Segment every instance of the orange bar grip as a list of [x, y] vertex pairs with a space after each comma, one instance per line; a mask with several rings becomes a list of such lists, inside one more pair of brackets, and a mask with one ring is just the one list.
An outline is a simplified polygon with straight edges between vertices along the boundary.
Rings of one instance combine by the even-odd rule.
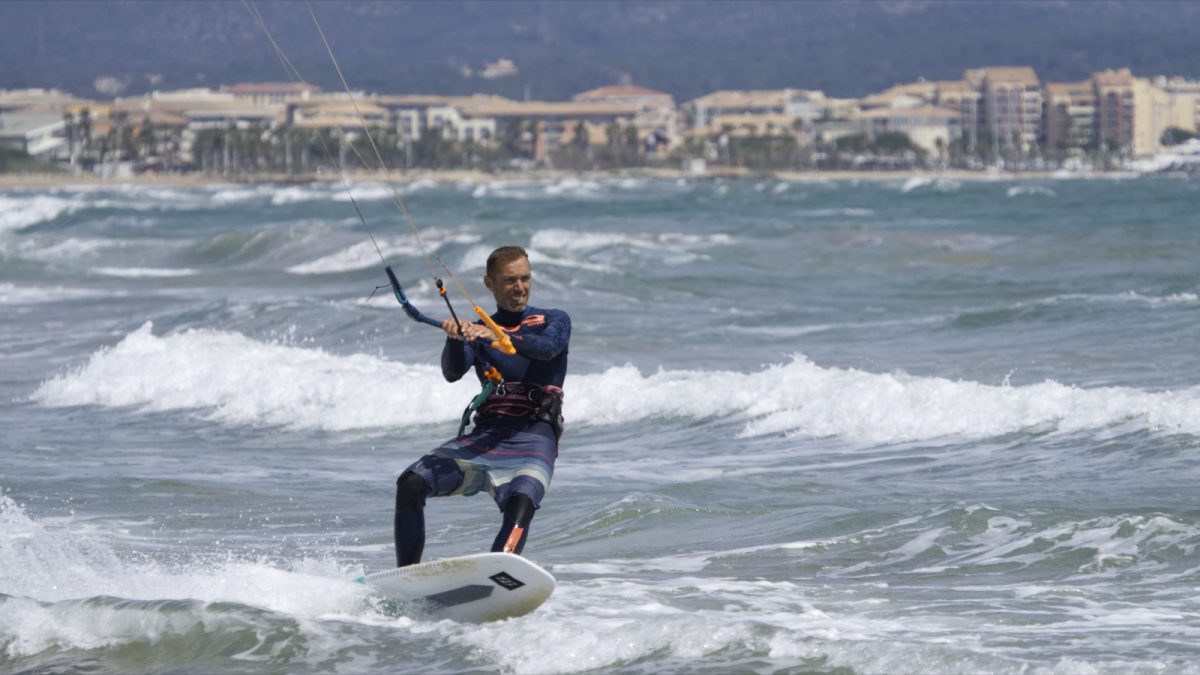
[[510, 338], [492, 318], [481, 308], [475, 304], [474, 310], [492, 332], [496, 335], [497, 339], [491, 343], [492, 347], [508, 355], [512, 355], [516, 354], [516, 350]]

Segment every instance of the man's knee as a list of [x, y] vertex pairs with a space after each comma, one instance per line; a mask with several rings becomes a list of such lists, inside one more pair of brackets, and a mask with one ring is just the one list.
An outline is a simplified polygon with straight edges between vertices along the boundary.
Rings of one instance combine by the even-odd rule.
[[507, 501], [504, 510], [504, 521], [510, 522], [523, 529], [527, 529], [536, 511], [536, 507], [532, 499], [527, 495], [520, 493], [514, 493]]
[[397, 504], [424, 506], [427, 497], [432, 493], [432, 489], [424, 478], [412, 471], [407, 471], [397, 479], [397, 491], [396, 496]]

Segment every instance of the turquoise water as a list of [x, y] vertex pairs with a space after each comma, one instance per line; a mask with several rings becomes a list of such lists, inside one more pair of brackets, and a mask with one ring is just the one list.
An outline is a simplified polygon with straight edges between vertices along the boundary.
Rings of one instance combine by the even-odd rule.
[[[575, 324], [565, 409], [568, 425], [554, 482], [525, 553], [557, 576], [560, 588], [534, 615], [481, 627], [395, 616], [352, 579], [390, 565], [393, 482], [398, 471], [452, 433], [473, 386], [441, 381], [438, 332], [408, 321], [388, 294], [368, 295], [387, 279], [345, 192], [337, 185], [10, 189], [0, 193], [0, 667], [3, 672], [514, 672], [1119, 673], [1200, 672], [1200, 551], [1200, 355], [1200, 181], [1161, 179], [815, 182], [598, 179], [400, 186], [425, 239], [482, 300], [482, 265], [489, 249], [510, 242], [528, 247], [535, 272], [532, 304], [567, 309]], [[373, 233], [417, 305], [439, 318], [444, 310], [387, 186], [362, 182], [353, 189]], [[489, 547], [499, 515], [485, 496], [431, 501], [427, 557], [465, 554]]]

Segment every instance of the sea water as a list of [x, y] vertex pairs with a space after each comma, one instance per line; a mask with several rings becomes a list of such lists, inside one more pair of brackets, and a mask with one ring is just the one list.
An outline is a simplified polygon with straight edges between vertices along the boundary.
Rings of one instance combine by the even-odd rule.
[[[526, 246], [534, 269], [533, 305], [565, 309], [573, 319], [564, 437], [552, 487], [532, 526], [526, 554], [558, 577], [558, 591], [533, 615], [478, 627], [398, 615], [352, 579], [395, 563], [390, 532], [395, 478], [406, 465], [451, 435], [477, 383], [440, 378], [441, 333], [409, 321], [385, 288], [380, 252], [424, 312], [446, 316], [417, 243], [383, 183], [354, 184], [366, 229], [340, 184], [4, 189], [0, 200], [0, 672], [126, 672], [1129, 673], [1200, 672], [1200, 181], [1175, 178], [957, 181], [941, 179], [810, 182], [574, 178], [547, 181], [396, 185], [426, 242], [489, 311], [493, 305], [481, 282], [487, 252], [504, 243]], [[500, 523], [497, 508], [484, 496], [430, 500], [428, 558], [485, 551]], [[447, 280], [460, 317], [470, 309]]]

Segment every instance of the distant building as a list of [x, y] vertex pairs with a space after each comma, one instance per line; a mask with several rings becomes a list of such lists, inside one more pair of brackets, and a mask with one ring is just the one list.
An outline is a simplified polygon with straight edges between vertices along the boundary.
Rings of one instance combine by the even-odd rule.
[[369, 127], [385, 126], [388, 121], [388, 111], [383, 107], [369, 100], [324, 100], [287, 104], [285, 117], [287, 125], [296, 128], [323, 129], [337, 129], [347, 131], [361, 130], [364, 123]]
[[580, 140], [577, 134], [582, 131], [587, 137], [585, 142], [589, 145], [602, 145], [608, 142], [608, 132], [614, 127], [622, 130], [633, 126], [637, 131], [640, 142], [655, 130], [644, 131], [636, 126], [642, 107], [634, 103], [510, 101], [480, 104], [463, 108], [463, 116], [493, 120], [498, 134], [507, 133], [520, 125], [527, 125], [523, 133], [531, 133], [534, 140], [534, 158], [540, 159], [567, 143]]
[[41, 159], [52, 160], [65, 158], [67, 154], [66, 126], [63, 116], [54, 114], [6, 113], [0, 115], [0, 148], [22, 152]]
[[477, 95], [461, 97], [428, 95], [404, 95], [400, 96], [379, 96], [372, 98], [373, 102], [387, 110], [391, 119], [401, 138], [411, 142], [419, 140], [423, 135], [435, 131], [444, 139], [452, 141], [490, 142], [496, 136], [496, 121], [475, 112], [489, 105], [511, 104], [515, 102], [503, 97], [487, 95]]
[[800, 145], [809, 145], [815, 138], [827, 141], [856, 132], [856, 128], [847, 122], [848, 118], [858, 110], [859, 101], [852, 99], [830, 99], [822, 91], [787, 88], [778, 90], [718, 91], [686, 102], [681, 109], [681, 114], [688, 136], [702, 138], [752, 136], [792, 136]]
[[976, 87], [981, 93], [982, 128], [988, 132], [994, 147], [1015, 149], [1024, 153], [1038, 144], [1043, 113], [1042, 93], [1040, 83], [1032, 67], [1014, 67], [988, 67], [966, 71], [964, 80]]
[[773, 113], [771, 114], [724, 114], [710, 118], [708, 125], [694, 129], [689, 133], [694, 136], [707, 137], [723, 134], [732, 137], [752, 137], [786, 135], [792, 135], [795, 118], [785, 114]]
[[641, 139], [665, 139], [668, 145], [674, 144], [678, 137], [678, 129], [675, 100], [670, 94], [634, 85], [615, 85], [597, 88], [574, 95], [571, 101], [580, 103], [616, 104], [637, 106], [637, 110], [633, 122]]
[[953, 110], [958, 113], [958, 128], [967, 141], [967, 147], [972, 150], [976, 147], [983, 118], [982, 111], [982, 91], [966, 79], [953, 81], [939, 81], [935, 83], [933, 103], [942, 108]]
[[34, 88], [17, 90], [0, 90], [0, 113], [6, 112], [21, 112], [33, 114], [60, 114], [72, 108], [87, 103], [69, 94], [53, 89]]
[[220, 92], [231, 94], [236, 98], [258, 104], [280, 104], [290, 100], [308, 100], [323, 91], [317, 86], [299, 82], [282, 83], [278, 82], [267, 82], [265, 83], [240, 83], [229, 86], [221, 87]]
[[614, 85], [601, 87], [576, 94], [572, 97], [572, 101], [584, 103], [618, 103], [631, 104], [653, 108], [675, 108], [674, 98], [669, 94], [643, 87], [630, 85]]
[[1098, 138], [1098, 126], [1096, 89], [1092, 80], [1072, 83], [1049, 83], [1045, 84], [1043, 132], [1045, 149], [1055, 152], [1065, 153], [1086, 147]]
[[1123, 153], [1138, 156], [1153, 154], [1159, 149], [1162, 132], [1170, 126], [1171, 116], [1171, 95], [1166, 91], [1155, 86], [1147, 79], [1134, 77], [1128, 69], [1102, 71], [1093, 75], [1097, 100], [1097, 123], [1099, 140]]
[[884, 108], [913, 108], [923, 106], [936, 101], [937, 87], [936, 83], [930, 82], [919, 82], [915, 83], [896, 85], [882, 92], [859, 99], [858, 104], [862, 110], [868, 110]]
[[1200, 129], [1200, 81], [1192, 80], [1187, 80], [1181, 77], [1168, 78], [1160, 76], [1153, 81], [1154, 85], [1168, 93], [1172, 99], [1169, 126], [1186, 130], [1194, 134]]
[[915, 107], [882, 107], [861, 111], [851, 119], [858, 123], [860, 131], [873, 137], [883, 133], [904, 133], [914, 145], [933, 155], [937, 155], [946, 151], [951, 142], [961, 135], [959, 111], [933, 106], [917, 106]]
[[709, 128], [714, 117], [733, 115], [787, 115], [790, 95], [790, 90], [782, 90], [759, 90], [747, 91], [725, 90], [713, 92], [687, 102], [683, 106], [683, 113], [686, 124], [689, 129]]
[[837, 99], [826, 97], [822, 91], [793, 89], [788, 91], [785, 114], [798, 122], [800, 127], [811, 131], [815, 123], [822, 120], [828, 120], [846, 116], [850, 112], [857, 109], [858, 101], [854, 99]]

